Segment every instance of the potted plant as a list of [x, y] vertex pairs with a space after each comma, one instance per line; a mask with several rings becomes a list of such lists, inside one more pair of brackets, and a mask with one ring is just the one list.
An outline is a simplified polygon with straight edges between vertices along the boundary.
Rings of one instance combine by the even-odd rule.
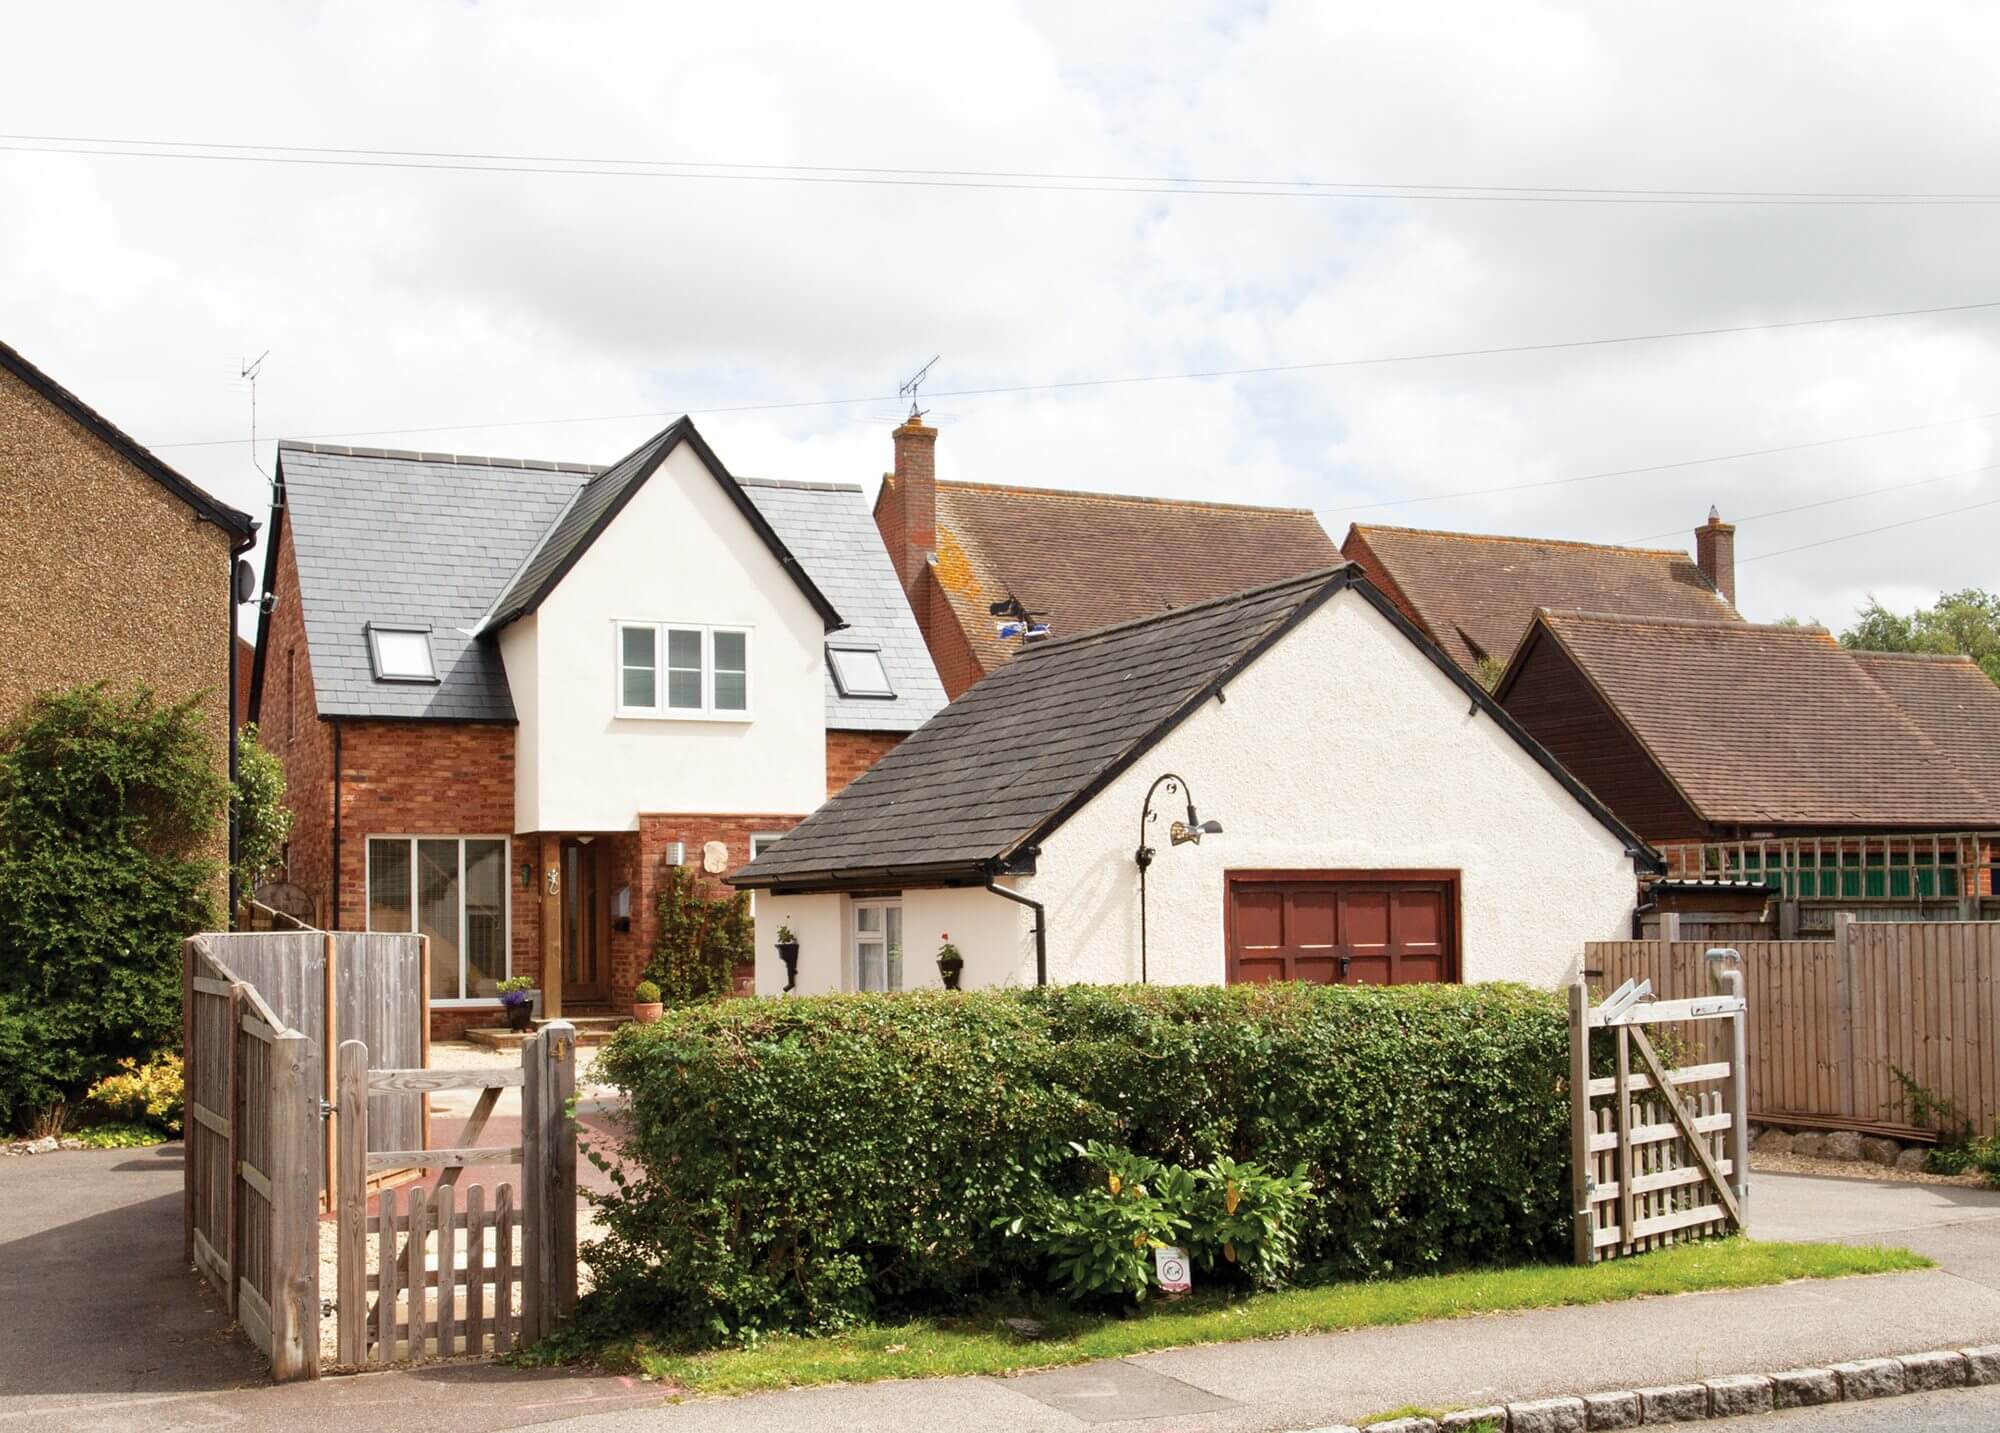
[[531, 997], [536, 985], [530, 976], [516, 976], [502, 981], [498, 987], [498, 994], [506, 1014], [507, 1028], [516, 1031], [527, 1031], [531, 1025], [532, 1012]]
[[789, 992], [795, 988], [797, 979], [800, 944], [795, 932], [786, 924], [781, 924], [777, 933], [776, 949], [787, 970], [787, 980], [783, 990]]
[[634, 987], [632, 1011], [635, 1020], [642, 1024], [653, 1024], [662, 1018], [663, 1006], [660, 987], [652, 980], [642, 980]]
[[946, 990], [959, 990], [964, 964], [964, 958], [956, 946], [950, 942], [949, 936], [947, 931], [940, 936], [943, 942], [937, 954], [937, 965]]

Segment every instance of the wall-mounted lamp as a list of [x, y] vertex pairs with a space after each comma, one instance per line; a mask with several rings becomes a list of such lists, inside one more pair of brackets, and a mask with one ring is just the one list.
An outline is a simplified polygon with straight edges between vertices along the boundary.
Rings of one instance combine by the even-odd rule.
[[520, 873], [521, 886], [523, 890], [531, 890], [533, 886], [533, 863], [528, 861], [521, 862]]
[[618, 886], [613, 892], [610, 904], [610, 912], [614, 928], [620, 932], [628, 932], [631, 928], [631, 890], [629, 884]]
[[1156, 855], [1155, 849], [1147, 842], [1148, 828], [1158, 818], [1152, 807], [1153, 798], [1163, 787], [1169, 796], [1186, 795], [1185, 820], [1174, 820], [1169, 828], [1170, 846], [1199, 844], [1204, 835], [1222, 834], [1223, 828], [1217, 820], [1199, 818], [1185, 779], [1168, 772], [1155, 779], [1148, 791], [1142, 809], [1140, 842], [1134, 858], [1140, 874], [1141, 918], [1141, 984], [1148, 983], [1148, 948], [1147, 875]]

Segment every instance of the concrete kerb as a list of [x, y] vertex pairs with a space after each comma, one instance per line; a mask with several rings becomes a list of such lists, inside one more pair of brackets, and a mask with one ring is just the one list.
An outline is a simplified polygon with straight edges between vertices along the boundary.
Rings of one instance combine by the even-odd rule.
[[1940, 1350], [1762, 1375], [1730, 1375], [1687, 1384], [1538, 1399], [1455, 1412], [1439, 1418], [1403, 1417], [1358, 1428], [1347, 1425], [1325, 1425], [1302, 1433], [1464, 1433], [1484, 1429], [1494, 1433], [1580, 1433], [1726, 1418], [1819, 1404], [1880, 1398], [1945, 1389], [2000, 1384], [2000, 1344], [1957, 1350]]

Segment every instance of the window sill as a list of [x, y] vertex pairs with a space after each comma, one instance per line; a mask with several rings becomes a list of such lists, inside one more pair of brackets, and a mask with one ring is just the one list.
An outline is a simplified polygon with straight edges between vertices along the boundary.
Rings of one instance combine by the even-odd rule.
[[620, 709], [614, 712], [614, 719], [621, 721], [660, 723], [673, 722], [688, 722], [745, 725], [752, 723], [753, 714], [746, 712], [662, 711], [629, 710]]

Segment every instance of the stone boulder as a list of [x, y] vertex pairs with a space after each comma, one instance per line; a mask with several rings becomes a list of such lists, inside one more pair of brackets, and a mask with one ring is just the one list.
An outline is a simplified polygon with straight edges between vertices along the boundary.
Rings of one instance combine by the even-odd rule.
[[1893, 1166], [1901, 1151], [1901, 1145], [1896, 1140], [1883, 1137], [1863, 1137], [1860, 1141], [1860, 1153], [1862, 1160], [1885, 1167]]
[[1780, 1155], [1794, 1153], [1794, 1137], [1783, 1129], [1768, 1128], [1754, 1138], [1752, 1147], [1756, 1153]]
[[1928, 1150], [1918, 1146], [1912, 1146], [1901, 1151], [1896, 1158], [1894, 1167], [1899, 1170], [1909, 1172], [1921, 1172], [1927, 1168]]
[[1825, 1156], [1825, 1135], [1814, 1131], [1802, 1131], [1792, 1136], [1792, 1153], [1800, 1156], [1817, 1158]]
[[1862, 1136], [1850, 1131], [1837, 1131], [1826, 1135], [1823, 1154], [1828, 1159], [1851, 1162], [1860, 1160], [1862, 1156]]

